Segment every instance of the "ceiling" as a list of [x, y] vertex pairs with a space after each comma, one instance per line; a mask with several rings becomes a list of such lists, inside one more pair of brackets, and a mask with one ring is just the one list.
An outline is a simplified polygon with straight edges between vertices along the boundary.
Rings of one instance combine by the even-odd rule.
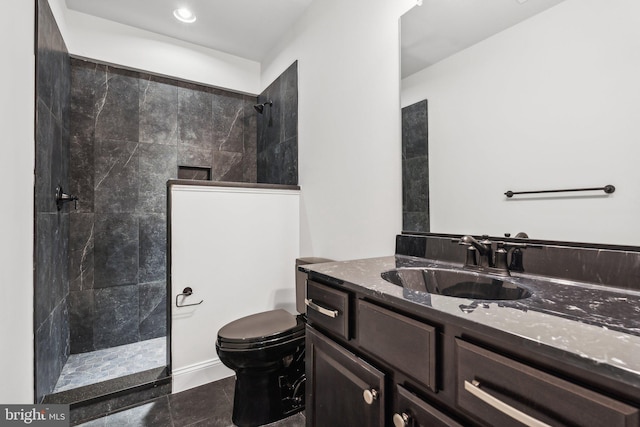
[[416, 6], [401, 17], [401, 26], [402, 78], [406, 77], [510, 27], [562, 2], [562, 0], [424, 0], [422, 6]]
[[[313, 1], [311, 0], [71, 0], [66, 0], [66, 8], [167, 36], [251, 60], [261, 62]], [[563, 1], [558, 0], [423, 0], [423, 5], [414, 7], [401, 18], [402, 59], [402, 74], [403, 78], [520, 22]], [[196, 22], [189, 24], [179, 22], [173, 16], [173, 10], [179, 7], [189, 7], [197, 16]]]
[[[248, 59], [260, 62], [304, 12], [313, 0], [107, 0], [66, 0], [67, 8], [73, 10], [171, 37]], [[181, 23], [173, 17], [173, 11], [180, 7], [188, 7], [196, 14], [197, 20], [192, 24]]]

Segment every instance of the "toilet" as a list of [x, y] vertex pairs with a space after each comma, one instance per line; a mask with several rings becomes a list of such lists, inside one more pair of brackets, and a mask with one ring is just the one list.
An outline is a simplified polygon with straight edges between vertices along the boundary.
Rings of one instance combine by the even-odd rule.
[[305, 347], [305, 319], [306, 307], [304, 302], [306, 289], [305, 284], [306, 274], [297, 271], [297, 266], [332, 261], [324, 258], [301, 258], [296, 260], [296, 309], [300, 314], [294, 315], [282, 309], [278, 309], [250, 315], [228, 323], [217, 332], [216, 350], [221, 362], [236, 373], [234, 402], [232, 420], [234, 424], [240, 427], [260, 426], [282, 419], [304, 409], [305, 379], [304, 351]]

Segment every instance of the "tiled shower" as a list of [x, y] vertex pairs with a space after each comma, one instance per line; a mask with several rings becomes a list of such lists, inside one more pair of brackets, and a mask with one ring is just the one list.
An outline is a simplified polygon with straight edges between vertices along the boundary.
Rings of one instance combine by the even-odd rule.
[[[79, 355], [93, 362], [100, 359], [114, 366], [109, 349], [117, 347], [116, 353], [129, 354], [138, 351], [152, 356], [150, 364], [158, 363], [158, 346], [166, 345], [168, 311], [166, 273], [166, 182], [170, 179], [210, 179], [216, 181], [255, 182], [297, 184], [297, 66], [296, 62], [259, 96], [238, 93], [70, 57], [46, 0], [38, 0], [38, 13], [36, 180], [36, 252], [35, 256], [36, 368], [36, 401], [40, 402], [59, 383], [58, 390], [100, 379], [90, 374], [79, 380], [77, 374], [83, 369], [96, 373], [96, 364], [77, 368]], [[57, 185], [79, 199], [57, 210], [52, 196]], [[263, 98], [272, 98], [275, 108], [259, 116], [252, 106]]]
[[86, 352], [166, 336], [166, 181], [178, 178], [178, 167], [210, 169], [212, 180], [255, 182], [256, 160], [255, 97], [208, 88], [89, 62], [72, 59], [71, 129], [71, 168], [70, 191], [79, 197], [77, 209], [71, 211], [70, 244], [70, 301], [71, 353]]

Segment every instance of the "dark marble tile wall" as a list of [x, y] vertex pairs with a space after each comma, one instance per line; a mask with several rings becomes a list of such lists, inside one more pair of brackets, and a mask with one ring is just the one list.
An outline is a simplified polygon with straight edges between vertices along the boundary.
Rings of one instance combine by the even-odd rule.
[[70, 190], [79, 197], [78, 209], [71, 212], [70, 243], [71, 278], [69, 304], [71, 331], [71, 353], [79, 353], [164, 336], [166, 331], [166, 181], [178, 177], [178, 167], [209, 168], [214, 181], [256, 182], [256, 140], [255, 97], [131, 71], [72, 58], [71, 115], [71, 153]]
[[52, 391], [69, 354], [69, 314], [67, 308], [69, 289], [69, 272], [68, 265], [70, 217], [68, 205], [58, 212], [54, 196], [57, 185], [69, 190], [69, 127], [70, 59], [65, 44], [46, 0], [37, 0], [36, 102], [35, 215], [34, 294], [35, 364], [35, 387], [36, 401], [41, 402], [44, 396]]
[[403, 198], [403, 230], [426, 232], [430, 231], [429, 212], [428, 133], [427, 99], [402, 109], [402, 168]]
[[265, 106], [263, 114], [254, 113], [257, 117], [257, 129], [258, 133], [257, 150], [257, 182], [261, 183], [298, 185], [298, 136], [297, 125], [298, 103], [297, 60], [258, 96], [258, 103], [273, 101], [273, 106]]
[[[636, 248], [591, 244], [575, 244], [549, 241], [514, 239], [507, 239], [503, 237], [488, 237], [493, 241], [508, 241], [528, 244], [527, 248], [522, 250], [524, 273], [575, 281], [592, 283], [625, 289], [640, 290], [640, 269], [636, 266], [640, 265], [640, 251]], [[396, 237], [396, 254], [423, 257], [429, 259], [434, 259], [464, 265], [466, 247], [456, 244], [459, 235], [439, 235], [433, 234], [417, 235], [403, 234]]]

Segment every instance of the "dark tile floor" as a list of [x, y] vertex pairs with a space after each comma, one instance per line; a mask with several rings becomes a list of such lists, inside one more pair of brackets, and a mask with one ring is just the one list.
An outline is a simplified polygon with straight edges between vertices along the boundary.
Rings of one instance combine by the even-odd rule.
[[[229, 427], [234, 426], [231, 419], [234, 389], [234, 377], [225, 379], [179, 393], [161, 397], [127, 410], [109, 415], [80, 425], [83, 427]], [[299, 413], [288, 418], [268, 425], [272, 427], [303, 427], [305, 423], [304, 413]]]

